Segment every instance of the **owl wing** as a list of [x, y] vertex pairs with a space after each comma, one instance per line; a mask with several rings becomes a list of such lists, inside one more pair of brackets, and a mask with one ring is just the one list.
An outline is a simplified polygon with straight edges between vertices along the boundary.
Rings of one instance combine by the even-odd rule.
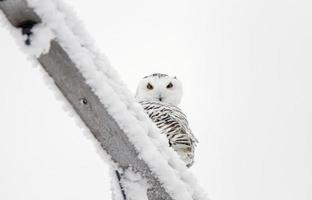
[[188, 166], [192, 165], [194, 157], [194, 151], [196, 144], [198, 141], [193, 134], [190, 128], [186, 117], [184, 113], [178, 107], [168, 104], [156, 101], [140, 101], [141, 104], [146, 112], [152, 120], [162, 132], [164, 134], [167, 136], [169, 144], [180, 156], [184, 160]]

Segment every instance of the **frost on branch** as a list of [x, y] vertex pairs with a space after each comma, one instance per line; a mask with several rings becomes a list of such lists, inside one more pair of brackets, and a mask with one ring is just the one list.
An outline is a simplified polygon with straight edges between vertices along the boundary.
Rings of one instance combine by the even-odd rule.
[[[16, 39], [24, 51], [32, 58], [37, 58], [48, 52], [50, 48], [51, 40], [57, 41], [66, 52], [77, 68], [87, 83], [105, 107], [110, 115], [118, 124], [138, 153], [139, 157], [146, 162], [153, 174], [155, 174], [166, 190], [174, 199], [182, 200], [199, 199], [207, 199], [205, 195], [199, 187], [195, 178], [187, 169], [176, 153], [168, 147], [167, 140], [161, 135], [159, 130], [148, 117], [129, 91], [127, 87], [120, 79], [117, 73], [110, 65], [105, 56], [100, 53], [95, 46], [93, 41], [89, 38], [81, 24], [76, 18], [72, 11], [59, 1], [55, 0], [28, 0], [29, 5], [34, 8], [35, 11], [42, 20], [40, 24], [32, 25], [28, 24], [19, 30], [9, 26]], [[135, 190], [139, 193], [144, 193], [147, 186], [144, 179], [139, 178], [138, 174], [131, 174], [131, 172], [126, 172], [127, 179], [124, 183], [126, 190]], [[80, 99], [80, 103], [87, 105], [88, 99]], [[137, 187], [131, 188], [129, 182], [133, 182]], [[145, 198], [144, 194], [139, 197]]]

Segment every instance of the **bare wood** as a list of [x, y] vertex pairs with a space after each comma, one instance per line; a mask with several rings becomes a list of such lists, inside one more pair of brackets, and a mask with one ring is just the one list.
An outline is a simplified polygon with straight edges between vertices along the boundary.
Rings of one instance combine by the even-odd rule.
[[28, 6], [26, 1], [24, 0], [0, 0], [0, 8], [6, 16], [9, 21], [14, 27], [18, 27], [23, 23], [27, 21], [34, 21], [38, 23], [42, 22], [41, 21], [41, 20], [37, 14], [30, 8]]
[[[138, 154], [133, 145], [117, 123], [108, 113], [104, 106], [86, 83], [82, 75], [70, 58], [66, 52], [57, 41], [51, 41], [51, 46], [49, 52], [39, 57], [38, 60], [47, 73], [52, 77], [56, 85], [75, 110], [94, 136], [99, 142], [104, 150], [109, 154], [114, 162], [118, 163], [121, 168], [126, 169], [130, 167], [135, 171], [139, 172], [147, 179], [150, 186], [151, 186], [148, 190], [148, 196], [149, 200], [171, 200], [172, 198], [164, 188], [157, 177], [152, 172], [144, 160], [138, 159]], [[33, 21], [39, 23], [42, 21], [32, 9], [27, 6], [27, 2], [24, 0], [0, 0], [0, 8], [13, 26], [18, 27], [26, 21]]]

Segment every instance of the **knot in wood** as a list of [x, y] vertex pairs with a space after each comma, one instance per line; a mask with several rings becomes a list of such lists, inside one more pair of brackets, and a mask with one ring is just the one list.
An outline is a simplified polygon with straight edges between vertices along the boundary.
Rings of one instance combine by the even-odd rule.
[[27, 45], [31, 45], [31, 41], [30, 37], [33, 33], [32, 31], [33, 27], [38, 23], [32, 20], [28, 20], [23, 22], [17, 27], [21, 28], [22, 34], [27, 36], [27, 40], [26, 38], [25, 43]]
[[81, 104], [86, 105], [88, 104], [88, 100], [85, 98], [81, 98], [80, 100]]

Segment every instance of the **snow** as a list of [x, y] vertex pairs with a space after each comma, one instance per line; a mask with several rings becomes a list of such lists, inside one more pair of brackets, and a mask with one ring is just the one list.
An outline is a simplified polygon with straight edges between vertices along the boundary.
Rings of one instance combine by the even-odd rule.
[[[176, 75], [183, 83], [185, 93], [182, 100], [182, 108], [187, 115], [193, 130], [200, 142], [196, 150], [196, 162], [191, 169], [212, 199], [219, 200], [274, 200], [279, 199], [290, 200], [297, 199], [308, 200], [312, 199], [311, 186], [312, 182], [311, 135], [311, 40], [312, 30], [310, 25], [311, 13], [311, 1], [299, 0], [294, 1], [270, 0], [259, 1], [227, 0], [214, 1], [190, 0], [185, 1], [173, 0], [145, 1], [137, 0], [129, 1], [123, 0], [94, 2], [75, 0], [64, 0], [77, 10], [87, 29], [96, 41], [96, 45], [104, 50], [110, 61], [116, 68], [129, 87], [134, 90], [138, 82], [143, 76], [156, 72], [161, 72]], [[109, 180], [107, 166], [94, 151], [94, 144], [83, 137], [75, 124], [60, 108], [62, 103], [55, 101], [47, 87], [43, 84], [37, 69], [33, 69], [11, 40], [11, 36], [4, 29], [0, 28], [1, 41], [0, 94], [0, 118], [1, 122], [0, 129], [0, 198], [9, 200], [26, 199], [36, 200], [43, 199], [110, 199]], [[50, 126], [51, 121], [56, 125]]]
[[115, 200], [124, 200], [123, 194], [122, 193], [120, 184], [118, 178], [117, 178], [115, 170], [117, 170], [113, 167], [111, 167], [110, 170], [111, 187], [112, 198], [110, 199]]
[[126, 192], [128, 200], [148, 200], [147, 193], [148, 185], [147, 180], [144, 179], [139, 173], [135, 173], [130, 169], [131, 170], [127, 170], [124, 174], [124, 179], [122, 182], [122, 184]]
[[[31, 47], [25, 46], [19, 35], [16, 39], [30, 57], [37, 57], [46, 52], [48, 47], [48, 41], [55, 38], [63, 47], [77, 66], [89, 85], [119, 125], [124, 131], [139, 153], [139, 155], [149, 166], [163, 184], [166, 190], [176, 199], [182, 200], [195, 199], [207, 199], [197, 184], [196, 180], [187, 169], [174, 151], [167, 146], [167, 142], [160, 132], [144, 112], [140, 105], [136, 101], [133, 95], [119, 78], [117, 74], [107, 61], [105, 57], [100, 54], [84, 30], [79, 21], [75, 20], [74, 14], [63, 4], [59, 1], [45, 1], [29, 0], [29, 5], [33, 7], [37, 14], [42, 18], [43, 24], [33, 31], [32, 43]], [[11, 28], [12, 33], [17, 31]], [[37, 33], [43, 30], [43, 34]]]

